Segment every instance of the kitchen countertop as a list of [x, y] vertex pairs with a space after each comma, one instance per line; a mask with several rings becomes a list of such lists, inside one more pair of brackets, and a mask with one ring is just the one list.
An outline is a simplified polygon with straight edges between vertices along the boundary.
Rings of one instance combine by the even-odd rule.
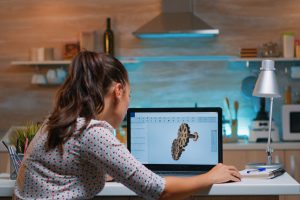
[[[241, 182], [220, 184], [215, 184], [210, 188], [204, 191], [199, 192], [197, 195], [210, 195], [247, 195], [295, 195], [300, 194], [300, 187], [299, 183], [292, 178], [288, 173], [283, 174], [283, 175], [273, 179], [244, 178], [243, 178]], [[114, 182], [106, 182], [104, 189], [96, 196], [136, 196], [136, 194], [120, 183]], [[9, 174], [0, 174], [0, 197], [11, 197], [13, 193], [13, 189], [15, 182], [14, 180], [8, 180]]]

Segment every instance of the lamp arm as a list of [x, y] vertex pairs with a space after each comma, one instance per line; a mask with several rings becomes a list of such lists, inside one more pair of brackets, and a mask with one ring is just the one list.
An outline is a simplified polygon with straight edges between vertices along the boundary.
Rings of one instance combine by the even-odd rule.
[[273, 97], [271, 97], [270, 100], [270, 110], [269, 114], [268, 135], [268, 140], [266, 152], [267, 152], [267, 164], [270, 165], [272, 164], [272, 158], [273, 148], [271, 146], [271, 135], [272, 123], [272, 119], [273, 103]]

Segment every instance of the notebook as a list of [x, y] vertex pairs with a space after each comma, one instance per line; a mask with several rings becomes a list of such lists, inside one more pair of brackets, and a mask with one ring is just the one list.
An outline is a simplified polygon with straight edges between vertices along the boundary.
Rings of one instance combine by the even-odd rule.
[[281, 168], [275, 168], [277, 169], [269, 168], [271, 169], [265, 168], [259, 168], [255, 169], [245, 169], [241, 171], [240, 172], [243, 178], [265, 178], [270, 179], [275, 178], [285, 173], [285, 169]]
[[186, 176], [203, 173], [207, 172], [218, 163], [222, 163], [222, 109], [217, 107], [207, 107], [205, 108], [129, 108], [127, 114], [127, 146], [129, 150], [135, 157], [139, 161], [151, 170], [161, 175], [171, 175]]

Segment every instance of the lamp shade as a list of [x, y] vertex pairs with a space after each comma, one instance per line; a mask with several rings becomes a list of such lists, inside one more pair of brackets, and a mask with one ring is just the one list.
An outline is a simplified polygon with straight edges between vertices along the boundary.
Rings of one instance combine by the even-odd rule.
[[263, 60], [262, 63], [262, 67], [259, 69], [261, 70], [254, 89], [253, 92], [253, 96], [262, 97], [279, 97], [281, 96], [279, 91], [275, 73], [274, 61], [272, 60]]

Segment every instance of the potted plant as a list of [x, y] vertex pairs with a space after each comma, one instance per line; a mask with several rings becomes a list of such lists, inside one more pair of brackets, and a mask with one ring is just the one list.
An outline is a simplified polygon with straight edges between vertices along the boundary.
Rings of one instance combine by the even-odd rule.
[[[10, 158], [10, 177], [12, 180], [16, 179], [20, 165], [28, 146], [36, 134], [39, 129], [41, 125], [38, 123], [28, 122], [26, 126], [22, 126], [12, 127], [8, 130], [7, 134], [2, 139], [2, 143], [4, 144], [8, 151]], [[15, 150], [11, 147], [15, 146]]]
[[38, 123], [28, 122], [26, 126], [17, 128], [15, 130], [15, 134], [12, 134], [10, 137], [10, 143], [15, 146], [16, 150], [16, 153], [21, 154], [25, 153], [28, 146], [32, 140], [39, 129], [41, 125]]

